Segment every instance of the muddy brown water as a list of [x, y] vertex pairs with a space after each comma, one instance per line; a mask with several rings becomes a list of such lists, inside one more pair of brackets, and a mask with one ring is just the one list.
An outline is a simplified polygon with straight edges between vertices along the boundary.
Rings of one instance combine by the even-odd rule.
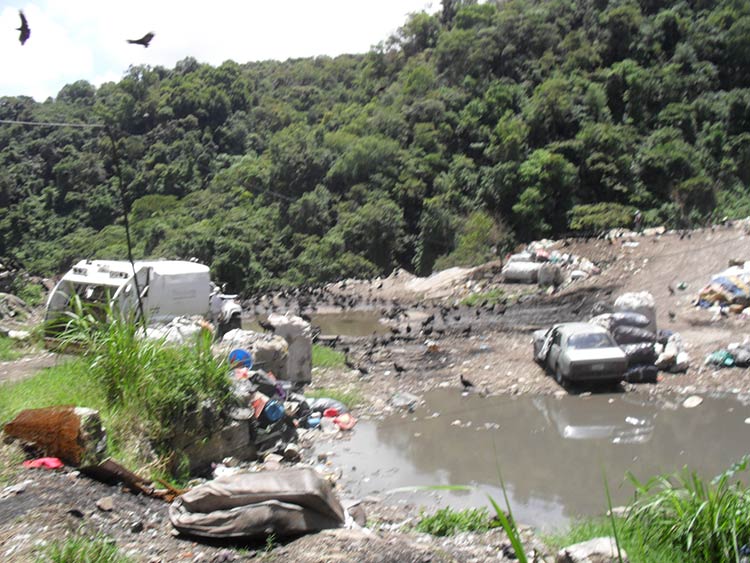
[[[750, 408], [731, 398], [707, 398], [696, 408], [683, 408], [681, 398], [653, 398], [623, 394], [555, 397], [549, 396], [496, 397], [462, 396], [457, 388], [431, 391], [414, 413], [360, 421], [349, 441], [319, 444], [318, 452], [332, 452], [332, 462], [343, 469], [343, 481], [351, 492], [360, 497], [375, 495], [397, 502], [424, 504], [428, 509], [439, 506], [463, 507], [488, 505], [487, 493], [503, 505], [497, 469], [501, 469], [512, 509], [517, 520], [547, 530], [563, 527], [577, 516], [601, 515], [608, 509], [603, 476], [605, 472], [614, 504], [623, 504], [632, 498], [633, 488], [624, 476], [630, 471], [641, 481], [660, 473], [677, 471], [686, 465], [706, 477], [714, 477], [750, 450]], [[393, 492], [400, 487], [473, 484], [479, 489], [468, 492]]]
[[[388, 331], [388, 327], [380, 321], [380, 313], [373, 311], [349, 311], [345, 312], [320, 313], [311, 316], [311, 324], [320, 328], [323, 335], [337, 335], [358, 337], [376, 334], [384, 334]], [[243, 329], [262, 331], [260, 325], [252, 318], [243, 318]]]

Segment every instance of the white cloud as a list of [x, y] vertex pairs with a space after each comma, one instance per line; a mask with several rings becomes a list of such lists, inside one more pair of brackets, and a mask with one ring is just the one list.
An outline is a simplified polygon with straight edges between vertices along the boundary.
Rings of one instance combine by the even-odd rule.
[[[216, 65], [228, 59], [238, 62], [366, 52], [372, 45], [384, 40], [406, 21], [406, 14], [424, 9], [433, 10], [429, 0], [287, 0], [273, 2], [220, 0], [209, 2], [194, 0], [141, 0], [119, 1], [83, 0], [37, 0], [21, 6], [29, 21], [32, 36], [23, 48], [18, 41], [18, 14], [16, 8], [4, 8], [0, 13], [0, 95], [31, 95], [40, 100], [55, 95], [64, 84], [83, 78], [97, 85], [109, 80], [118, 80], [130, 65], [160, 65], [171, 67], [178, 61], [188, 56]], [[151, 30], [156, 34], [149, 48], [126, 44], [125, 38], [138, 38]]]

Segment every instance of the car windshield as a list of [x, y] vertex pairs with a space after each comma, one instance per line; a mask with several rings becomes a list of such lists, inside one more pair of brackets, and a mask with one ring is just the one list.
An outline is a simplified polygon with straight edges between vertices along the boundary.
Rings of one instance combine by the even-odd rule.
[[568, 340], [568, 347], [575, 349], [584, 349], [605, 348], [610, 347], [613, 345], [608, 334], [604, 333], [583, 333], [571, 335]]

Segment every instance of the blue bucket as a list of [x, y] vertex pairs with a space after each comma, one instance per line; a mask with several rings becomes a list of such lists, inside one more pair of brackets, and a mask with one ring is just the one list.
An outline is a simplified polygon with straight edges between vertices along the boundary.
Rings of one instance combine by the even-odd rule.
[[229, 354], [228, 360], [231, 367], [233, 368], [240, 367], [244, 367], [248, 369], [251, 369], [253, 365], [253, 360], [251, 354], [247, 350], [241, 349], [233, 349]]

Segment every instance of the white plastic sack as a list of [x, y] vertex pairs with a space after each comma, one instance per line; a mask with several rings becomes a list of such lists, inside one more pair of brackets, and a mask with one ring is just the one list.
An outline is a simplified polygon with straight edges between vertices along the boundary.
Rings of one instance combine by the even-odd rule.
[[538, 279], [538, 273], [542, 266], [542, 263], [528, 262], [509, 262], [502, 268], [502, 273], [506, 282], [527, 283], [536, 283]]
[[657, 330], [656, 319], [656, 304], [653, 295], [648, 292], [635, 292], [633, 293], [625, 293], [618, 297], [614, 305], [615, 311], [620, 312], [634, 312], [643, 315], [649, 319], [649, 324], [646, 328], [655, 334]]

